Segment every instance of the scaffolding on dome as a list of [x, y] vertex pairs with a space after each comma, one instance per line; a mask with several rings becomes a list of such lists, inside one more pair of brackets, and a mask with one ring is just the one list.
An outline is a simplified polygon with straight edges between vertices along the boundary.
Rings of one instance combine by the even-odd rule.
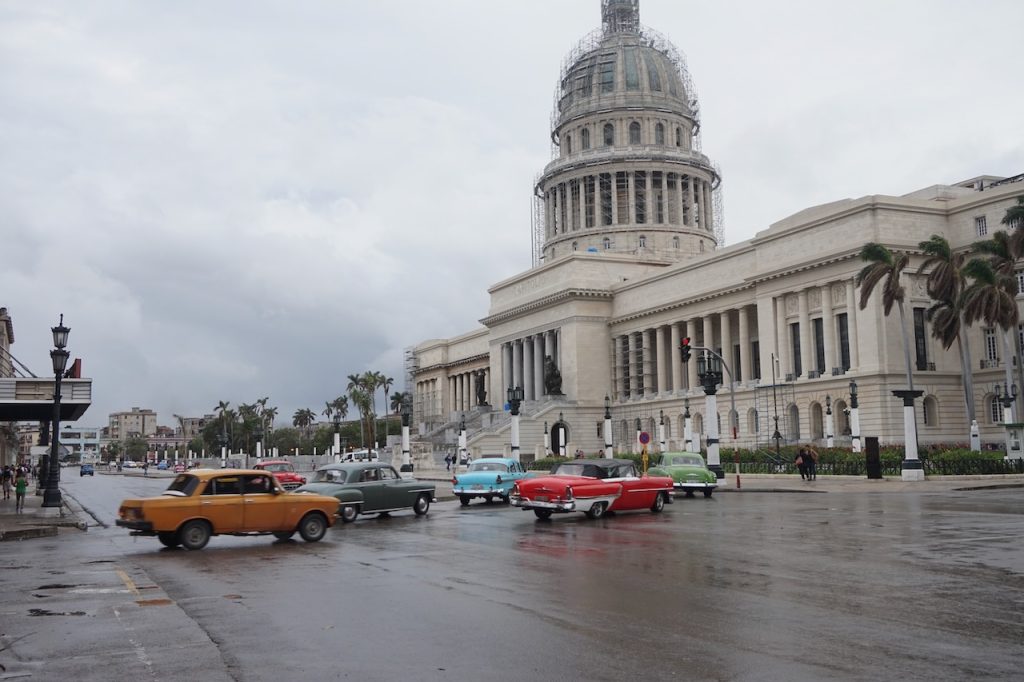
[[724, 201], [721, 170], [717, 163], [713, 163], [717, 181], [712, 187], [713, 232], [717, 243], [716, 250], [725, 247], [724, 216]]
[[540, 182], [541, 176], [536, 177], [533, 184], [535, 191], [531, 199], [531, 245], [532, 267], [537, 267], [544, 263], [543, 248], [546, 238], [545, 219], [546, 211], [544, 198], [536, 190]]

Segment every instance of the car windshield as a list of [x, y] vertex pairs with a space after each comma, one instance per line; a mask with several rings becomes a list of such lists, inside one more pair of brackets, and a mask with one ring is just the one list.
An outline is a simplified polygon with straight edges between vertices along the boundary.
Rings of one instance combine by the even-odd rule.
[[199, 483], [199, 479], [196, 476], [187, 474], [179, 474], [168, 487], [163, 494], [170, 494], [173, 496], [190, 496], [195, 490]]
[[579, 462], [568, 462], [557, 465], [552, 474], [564, 475], [583, 476], [597, 478], [605, 478], [607, 475], [607, 470], [602, 467], [591, 464]]
[[259, 467], [267, 471], [274, 472], [289, 472], [294, 470], [291, 464], [287, 463], [268, 463], [270, 464], [265, 464]]
[[344, 483], [346, 479], [346, 471], [335, 469], [323, 469], [316, 472], [312, 481], [317, 482]]
[[476, 461], [471, 464], [468, 471], [475, 472], [508, 472], [508, 467], [505, 463], [482, 461]]
[[665, 464], [668, 465], [703, 466], [703, 461], [701, 458], [692, 456], [671, 456], [666, 458]]

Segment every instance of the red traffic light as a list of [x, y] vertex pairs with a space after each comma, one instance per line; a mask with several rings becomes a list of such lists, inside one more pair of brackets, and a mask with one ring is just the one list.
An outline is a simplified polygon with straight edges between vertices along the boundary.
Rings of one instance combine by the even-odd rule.
[[691, 341], [690, 337], [686, 337], [681, 340], [681, 344], [680, 348], [681, 352], [681, 359], [683, 363], [687, 363], [689, 361], [691, 353], [690, 341]]

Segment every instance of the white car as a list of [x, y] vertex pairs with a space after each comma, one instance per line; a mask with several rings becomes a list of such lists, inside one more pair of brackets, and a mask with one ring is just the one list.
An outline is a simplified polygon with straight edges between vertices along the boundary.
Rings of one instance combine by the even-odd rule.
[[362, 449], [346, 453], [342, 461], [350, 462], [355, 461], [379, 461], [379, 456], [377, 450], [370, 450]]

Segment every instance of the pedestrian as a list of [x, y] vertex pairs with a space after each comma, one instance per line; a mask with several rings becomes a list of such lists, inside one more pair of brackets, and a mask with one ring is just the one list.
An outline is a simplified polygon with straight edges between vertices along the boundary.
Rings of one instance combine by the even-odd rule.
[[15, 484], [16, 508], [16, 513], [23, 513], [25, 496], [28, 485], [27, 479], [24, 472], [19, 471]]
[[149, 464], [148, 459], [145, 463], [144, 461], [143, 467], [144, 477], [148, 477], [148, 472]]
[[446, 471], [450, 471], [451, 464], [452, 458], [450, 454], [445, 454]]
[[816, 480], [816, 472], [819, 455], [812, 445], [808, 445], [805, 449], [805, 464], [807, 468], [807, 476], [808, 480]]
[[2, 479], [3, 499], [5, 500], [10, 499], [11, 487], [13, 479], [13, 473], [12, 468], [8, 465], [4, 465], [0, 476]]
[[802, 481], [807, 479], [807, 461], [809, 457], [805, 457], [805, 450], [802, 446], [798, 451], [795, 459], [795, 463], [801, 476]]

